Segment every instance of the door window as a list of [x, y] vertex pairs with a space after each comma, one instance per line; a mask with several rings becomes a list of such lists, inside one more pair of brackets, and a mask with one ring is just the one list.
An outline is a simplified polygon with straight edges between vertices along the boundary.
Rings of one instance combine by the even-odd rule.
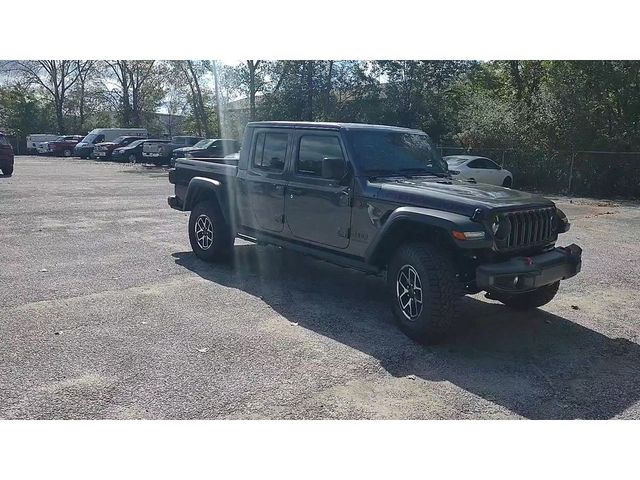
[[322, 177], [322, 169], [323, 159], [328, 158], [334, 158], [344, 160], [344, 158], [339, 140], [336, 136], [306, 135], [301, 137], [300, 141], [299, 152], [295, 170], [297, 174]]
[[256, 135], [256, 142], [253, 156], [252, 163], [255, 168], [279, 172], [284, 170], [286, 155], [287, 151], [288, 137], [288, 133], [277, 133], [261, 132]]

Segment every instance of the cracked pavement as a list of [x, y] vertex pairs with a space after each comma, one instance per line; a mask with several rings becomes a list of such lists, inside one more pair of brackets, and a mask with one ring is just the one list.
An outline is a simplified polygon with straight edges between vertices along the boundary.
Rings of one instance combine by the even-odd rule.
[[191, 254], [186, 231], [188, 215], [169, 209], [165, 200], [172, 191], [164, 169], [87, 160], [17, 156], [14, 177], [0, 177], [0, 418], [67, 419], [309, 418], [494, 419], [640, 418], [640, 300], [636, 291], [640, 281], [639, 253], [640, 215], [638, 203], [556, 198], [574, 226], [559, 244], [579, 243], [584, 249], [582, 274], [563, 283], [553, 303], [533, 312], [515, 313], [481, 295], [464, 298], [455, 339], [437, 348], [416, 345], [397, 330], [385, 301], [383, 280], [292, 253], [237, 241], [235, 265], [206, 265]]

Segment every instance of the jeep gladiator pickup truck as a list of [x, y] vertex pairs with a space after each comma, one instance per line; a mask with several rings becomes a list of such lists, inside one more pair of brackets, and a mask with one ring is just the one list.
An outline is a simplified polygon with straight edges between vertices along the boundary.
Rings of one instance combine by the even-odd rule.
[[191, 212], [188, 227], [189, 240], [196, 255], [206, 261], [221, 260], [231, 255], [235, 237], [291, 249], [340, 265], [372, 273], [386, 274], [389, 302], [400, 328], [411, 338], [426, 343], [444, 340], [455, 320], [457, 300], [463, 295], [485, 291], [487, 296], [515, 309], [532, 309], [546, 304], [556, 295], [560, 281], [576, 275], [581, 269], [581, 249], [576, 245], [556, 247], [557, 236], [571, 227], [564, 213], [546, 198], [507, 188], [451, 179], [447, 166], [424, 132], [404, 128], [358, 124], [296, 122], [254, 122], [247, 124], [239, 158], [234, 161], [178, 159], [168, 176], [176, 191], [167, 201], [173, 209]]

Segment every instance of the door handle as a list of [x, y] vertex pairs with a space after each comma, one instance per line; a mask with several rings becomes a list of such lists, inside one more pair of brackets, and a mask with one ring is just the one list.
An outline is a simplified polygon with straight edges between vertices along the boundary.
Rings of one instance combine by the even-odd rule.
[[346, 206], [350, 204], [351, 194], [350, 188], [346, 188], [338, 192], [338, 204], [344, 206]]

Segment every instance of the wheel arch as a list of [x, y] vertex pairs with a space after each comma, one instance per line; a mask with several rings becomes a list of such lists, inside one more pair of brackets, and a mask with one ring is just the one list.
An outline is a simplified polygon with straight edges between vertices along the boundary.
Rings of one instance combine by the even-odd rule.
[[220, 209], [227, 223], [230, 224], [232, 219], [229, 209], [228, 195], [222, 183], [218, 180], [202, 177], [194, 177], [189, 183], [185, 197], [183, 209], [185, 211], [192, 210], [197, 203], [204, 201], [212, 201], [216, 203]]
[[459, 248], [481, 248], [486, 247], [487, 240], [472, 240], [460, 241], [453, 238], [452, 234], [453, 230], [464, 231], [476, 231], [484, 229], [481, 225], [462, 215], [448, 212], [416, 207], [400, 207], [391, 213], [364, 255], [367, 263], [380, 267], [386, 266], [394, 251], [402, 244], [413, 242], [428, 242], [442, 247], [449, 250], [455, 250]]

